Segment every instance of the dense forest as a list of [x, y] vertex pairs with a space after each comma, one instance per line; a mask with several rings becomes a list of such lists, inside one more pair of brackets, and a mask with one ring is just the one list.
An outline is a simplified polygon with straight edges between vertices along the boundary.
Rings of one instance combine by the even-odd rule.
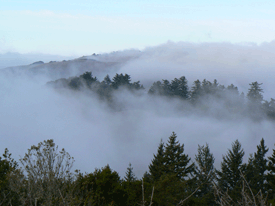
[[108, 74], [101, 82], [95, 77], [93, 77], [92, 72], [86, 72], [78, 77], [64, 78], [53, 81], [47, 83], [48, 86], [52, 86], [56, 89], [61, 89], [65, 88], [76, 91], [89, 91], [100, 99], [108, 103], [110, 107], [116, 110], [120, 110], [122, 102], [118, 103], [115, 98], [114, 98], [118, 91], [125, 91], [129, 92], [133, 95], [139, 96], [146, 95], [152, 98], [157, 97], [161, 97], [171, 101], [176, 100], [181, 101], [183, 104], [176, 109], [186, 113], [192, 113], [210, 115], [219, 118], [235, 118], [243, 117], [250, 118], [256, 121], [264, 119], [275, 119], [275, 99], [271, 98], [270, 102], [263, 99], [263, 90], [261, 87], [262, 83], [253, 82], [249, 85], [250, 87], [246, 94], [239, 92], [238, 87], [232, 84], [226, 87], [218, 83], [216, 79], [212, 82], [205, 79], [202, 81], [198, 80], [194, 81], [191, 88], [188, 87], [187, 79], [183, 76], [170, 81], [165, 79], [153, 83], [153, 84], [147, 91], [139, 81], [132, 83], [130, 75], [126, 74], [117, 74], [111, 79]]
[[72, 171], [74, 160], [65, 149], [58, 150], [53, 140], [47, 140], [31, 147], [23, 157], [16, 162], [7, 149], [0, 159], [0, 205], [86, 205], [95, 206], [119, 205], [123, 206], [146, 205], [166, 206], [173, 205], [266, 205], [275, 204], [275, 148], [271, 156], [266, 155], [269, 149], [262, 138], [253, 155], [251, 153], [247, 163], [243, 162], [244, 152], [240, 143], [237, 139], [232, 143], [232, 147], [223, 157], [220, 168], [214, 168], [215, 159], [208, 145], [199, 145], [193, 161], [184, 151], [184, 145], [177, 140], [177, 135], [173, 132], [166, 142], [160, 141], [159, 145], [148, 166], [148, 170], [140, 180], [135, 175], [133, 167], [130, 163], [123, 178], [108, 165], [89, 173], [82, 173], [78, 170]]

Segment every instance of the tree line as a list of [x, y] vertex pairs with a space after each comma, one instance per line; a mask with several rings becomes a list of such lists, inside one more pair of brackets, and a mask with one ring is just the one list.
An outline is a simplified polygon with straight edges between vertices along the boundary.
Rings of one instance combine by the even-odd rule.
[[178, 141], [176, 133], [172, 132], [166, 143], [161, 140], [157, 149], [149, 165], [148, 169], [140, 179], [135, 176], [133, 167], [130, 163], [124, 177], [120, 177], [118, 173], [111, 169], [109, 165], [90, 173], [82, 173], [78, 170], [72, 171], [74, 160], [65, 149], [59, 150], [53, 140], [47, 140], [31, 147], [23, 157], [16, 163], [7, 148], [0, 159], [0, 205], [79, 205], [84, 206], [119, 205], [123, 206], [148, 205], [164, 206], [175, 205], [264, 205], [275, 204], [275, 148], [271, 156], [266, 155], [269, 149], [262, 138], [254, 153], [250, 155], [248, 162], [244, 163], [243, 158], [245, 153], [239, 141], [235, 139], [232, 146], [222, 158], [221, 166], [218, 170], [214, 166], [215, 159], [208, 145], [199, 145], [197, 152], [193, 161], [184, 151], [184, 145]]
[[[195, 111], [204, 114], [209, 114], [213, 115], [213, 110], [215, 116], [221, 118], [228, 116], [241, 115], [244, 117], [252, 118], [253, 120], [270, 119], [275, 119], [275, 99], [271, 98], [270, 102], [263, 99], [263, 90], [261, 87], [262, 83], [252, 82], [246, 95], [242, 92], [240, 93], [237, 86], [232, 84], [226, 87], [218, 83], [216, 79], [212, 82], [205, 79], [202, 81], [198, 80], [194, 81], [191, 88], [188, 87], [187, 79], [183, 76], [179, 78], [175, 78], [171, 81], [164, 79], [161, 81], [154, 82], [147, 92], [143, 86], [139, 81], [132, 83], [130, 75], [126, 74], [117, 74], [111, 79], [108, 74], [101, 82], [89, 72], [86, 72], [78, 77], [64, 78], [49, 82], [46, 84], [57, 89], [66, 88], [77, 91], [87, 89], [101, 99], [107, 101], [109, 105], [116, 109], [114, 99], [113, 97], [116, 90], [120, 90], [125, 89], [137, 95], [146, 95], [146, 93], [152, 97], [156, 97], [160, 96], [169, 99], [179, 99], [196, 109]], [[190, 107], [183, 106], [180, 110], [190, 110]], [[215, 104], [221, 105], [221, 108], [215, 107]]]

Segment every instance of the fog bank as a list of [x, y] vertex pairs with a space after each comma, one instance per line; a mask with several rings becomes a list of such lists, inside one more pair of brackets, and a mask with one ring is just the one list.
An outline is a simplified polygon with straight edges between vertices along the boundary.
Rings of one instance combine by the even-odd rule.
[[[275, 127], [274, 122], [266, 120], [256, 122], [246, 118], [239, 117], [232, 120], [194, 114], [180, 113], [175, 109], [183, 104], [176, 100], [171, 101], [161, 97], [149, 98], [145, 95], [138, 97], [126, 91], [118, 92], [115, 96], [116, 100], [124, 105], [122, 111], [113, 111], [103, 102], [89, 92], [73, 92], [66, 90], [57, 91], [45, 86], [46, 82], [53, 79], [41, 74], [33, 76], [21, 74], [0, 75], [0, 92], [1, 96], [0, 107], [1, 119], [0, 124], [1, 152], [7, 147], [17, 160], [22, 155], [33, 145], [46, 139], [53, 139], [60, 148], [64, 148], [76, 159], [75, 166], [83, 172], [93, 172], [95, 167], [99, 168], [108, 164], [123, 177], [130, 161], [138, 178], [146, 171], [161, 139], [166, 142], [171, 133], [175, 131], [180, 142], [185, 144], [185, 153], [189, 154], [193, 161], [196, 153], [198, 144], [202, 145], [207, 142], [216, 159], [215, 164], [218, 168], [223, 156], [234, 140], [239, 139], [246, 153], [246, 160], [249, 153], [256, 152], [256, 147], [263, 136], [270, 150], [274, 148], [274, 142]], [[214, 81], [212, 80], [217, 79], [219, 83], [226, 86], [232, 83], [246, 94], [251, 82], [256, 81], [263, 83], [264, 99], [275, 98], [275, 84], [273, 78], [275, 72], [273, 68], [275, 64], [274, 42], [259, 45], [251, 44], [211, 43], [196, 44], [168, 42], [168, 43], [140, 51], [130, 50], [84, 57], [102, 62], [124, 62], [113, 73], [129, 73], [134, 81], [140, 80], [148, 90], [154, 81], [165, 79], [171, 80], [185, 75], [191, 88], [195, 79]], [[110, 70], [98, 70], [94, 75], [102, 79], [107, 73], [113, 76], [111, 68]]]

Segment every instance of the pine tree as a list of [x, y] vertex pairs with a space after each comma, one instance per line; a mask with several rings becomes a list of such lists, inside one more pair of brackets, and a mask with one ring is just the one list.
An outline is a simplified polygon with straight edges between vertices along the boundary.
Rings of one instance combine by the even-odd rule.
[[269, 191], [268, 189], [270, 199], [274, 200], [271, 202], [274, 203], [275, 203], [275, 149], [273, 149], [273, 151], [272, 156], [268, 157], [267, 176], [267, 181], [268, 187]]
[[124, 76], [121, 72], [121, 74], [116, 74], [113, 78], [112, 86], [114, 89], [118, 89], [121, 86], [129, 86], [131, 81], [130, 75], [126, 74]]
[[164, 144], [162, 140], [161, 141], [158, 148], [156, 156], [155, 154], [153, 155], [154, 157], [150, 165], [149, 166], [149, 172], [151, 177], [154, 182], [159, 180], [162, 175], [163, 175], [165, 162], [164, 161]]
[[180, 96], [184, 99], [188, 99], [189, 95], [189, 93], [188, 89], [189, 91], [187, 79], [186, 80], [185, 76], [181, 76], [179, 80], [180, 80], [179, 86]]
[[132, 166], [130, 162], [126, 172], [125, 178], [124, 178], [126, 182], [134, 182], [136, 179], [135, 175], [133, 171], [133, 167]]
[[184, 145], [180, 144], [175, 133], [173, 132], [165, 146], [162, 140], [159, 146], [157, 155], [154, 155], [152, 162], [149, 167], [149, 172], [155, 186], [154, 202], [158, 205], [174, 205], [178, 204], [181, 199], [188, 196], [192, 188], [190, 186], [190, 182], [187, 177], [190, 177], [194, 170], [194, 164], [189, 164], [191, 160], [188, 156], [184, 154]]
[[164, 159], [165, 164], [164, 171], [167, 174], [174, 174], [180, 179], [181, 179], [187, 176], [192, 173], [194, 168], [194, 164], [188, 165], [191, 159], [187, 156], [189, 155], [184, 154], [184, 144], [181, 145], [177, 139], [177, 135], [173, 132], [171, 136], [169, 137], [168, 141], [165, 146]]
[[126, 174], [124, 178], [124, 180], [122, 184], [125, 192], [126, 192], [127, 200], [127, 205], [138, 205], [136, 204], [140, 201], [141, 191], [140, 193], [140, 188], [141, 182], [137, 180], [137, 179], [133, 171], [133, 168], [130, 162], [129, 165], [127, 169]]
[[171, 81], [171, 87], [170, 85], [171, 88], [171, 92], [173, 96], [179, 96], [179, 80], [177, 78], [173, 78], [175, 79]]
[[227, 92], [228, 90], [231, 94], [238, 95], [239, 95], [238, 87], [237, 87], [232, 84], [227, 87]]
[[112, 82], [108, 74], [107, 74], [104, 79], [103, 81], [107, 86], [108, 84], [108, 86], [112, 84]]
[[215, 173], [214, 164], [215, 159], [212, 153], [210, 153], [210, 149], [207, 143], [206, 146], [202, 146], [198, 145], [198, 153], [195, 157], [196, 162], [195, 173], [196, 183], [196, 187], [200, 187], [200, 188], [196, 194], [196, 196], [200, 198], [199, 199], [200, 205], [210, 205], [214, 203], [214, 198], [212, 188], [212, 181], [213, 181], [215, 177]]
[[219, 186], [223, 191], [227, 191], [228, 189], [229, 194], [233, 200], [236, 200], [241, 190], [241, 180], [240, 171], [244, 171], [244, 167], [242, 163], [244, 154], [244, 152], [239, 141], [237, 139], [232, 145], [232, 149], [228, 151], [227, 155], [223, 156], [223, 160], [221, 164], [221, 171], [216, 170], [218, 177], [217, 177], [219, 185]]
[[254, 190], [255, 188], [255, 192], [259, 192], [261, 190], [264, 194], [266, 190], [266, 177], [265, 173], [267, 169], [267, 164], [268, 160], [265, 157], [265, 156], [269, 149], [267, 147], [264, 142], [264, 141], [263, 137], [260, 142], [260, 145], [257, 146], [257, 151], [258, 152], [254, 153], [253, 164], [253, 168], [254, 174], [252, 179], [251, 177], [251, 186]]
[[162, 86], [163, 95], [169, 96], [172, 95], [171, 86], [170, 82], [168, 80], [164, 79], [162, 81], [161, 87]]
[[250, 87], [250, 88], [247, 95], [248, 100], [252, 102], [257, 104], [261, 104], [261, 103], [263, 100], [263, 94], [262, 96], [263, 90], [260, 86], [262, 85], [262, 83], [258, 83], [256, 80], [256, 82], [252, 82], [250, 85], [249, 83]]
[[191, 103], [195, 104], [199, 101], [198, 100], [201, 96], [203, 92], [202, 88], [201, 83], [199, 80], [195, 80], [197, 81], [194, 81], [193, 86], [191, 89], [190, 94], [190, 99]]
[[162, 89], [161, 82], [159, 81], [155, 82], [154, 82], [152, 86], [150, 88], [148, 92], [148, 94], [155, 95], [161, 95], [162, 93]]
[[247, 112], [250, 117], [254, 120], [261, 120], [264, 116], [263, 107], [262, 109], [263, 94], [262, 96], [263, 91], [260, 86], [262, 85], [262, 83], [260, 84], [256, 81], [257, 82], [253, 82], [250, 84], [250, 88], [247, 94], [247, 100], [248, 98], [247, 107]]
[[174, 95], [182, 98], [183, 99], [188, 99], [188, 88], [187, 81], [185, 77], [186, 76], [182, 76], [182, 77], [179, 78], [181, 79], [174, 78], [176, 79], [172, 80], [171, 85], [171, 90], [173, 94]]
[[204, 94], [208, 95], [213, 93], [212, 87], [212, 83], [211, 82], [206, 80], [205, 78], [202, 82], [202, 86], [203, 94]]

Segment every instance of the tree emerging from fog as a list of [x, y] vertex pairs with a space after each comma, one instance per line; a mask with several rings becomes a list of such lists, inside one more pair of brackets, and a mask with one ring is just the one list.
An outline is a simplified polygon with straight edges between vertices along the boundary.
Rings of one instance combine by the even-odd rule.
[[[263, 90], [261, 87], [262, 83], [252, 82], [246, 96], [243, 92], [239, 92], [238, 87], [232, 84], [226, 87], [218, 83], [216, 79], [212, 82], [205, 79], [201, 81], [198, 79], [192, 83], [191, 89], [189, 88], [187, 79], [183, 76], [179, 78], [175, 78], [171, 81], [164, 79], [154, 82], [147, 92], [140, 82], [141, 81], [131, 82], [131, 76], [127, 74], [117, 74], [111, 79], [108, 74], [101, 82], [95, 76], [94, 78], [91, 72], [87, 72], [77, 77], [73, 77], [66, 79], [59, 79], [55, 81], [48, 82], [47, 85], [51, 86], [56, 89], [61, 89], [66, 88], [73, 91], [90, 91], [90, 94], [96, 96], [101, 100], [106, 101], [111, 108], [118, 110], [122, 108], [123, 100], [118, 103], [115, 98], [117, 94], [126, 92], [131, 94], [133, 97], [146, 96], [149, 98], [157, 98], [160, 102], [162, 97], [163, 99], [175, 101], [174, 100], [182, 102], [182, 106], [176, 109], [181, 111], [199, 115], [206, 115], [224, 119], [228, 118], [235, 119], [240, 117], [249, 118], [256, 121], [260, 121], [264, 119], [275, 119], [275, 100], [271, 98], [270, 102], [263, 99]], [[172, 102], [170, 107], [173, 107]]]

